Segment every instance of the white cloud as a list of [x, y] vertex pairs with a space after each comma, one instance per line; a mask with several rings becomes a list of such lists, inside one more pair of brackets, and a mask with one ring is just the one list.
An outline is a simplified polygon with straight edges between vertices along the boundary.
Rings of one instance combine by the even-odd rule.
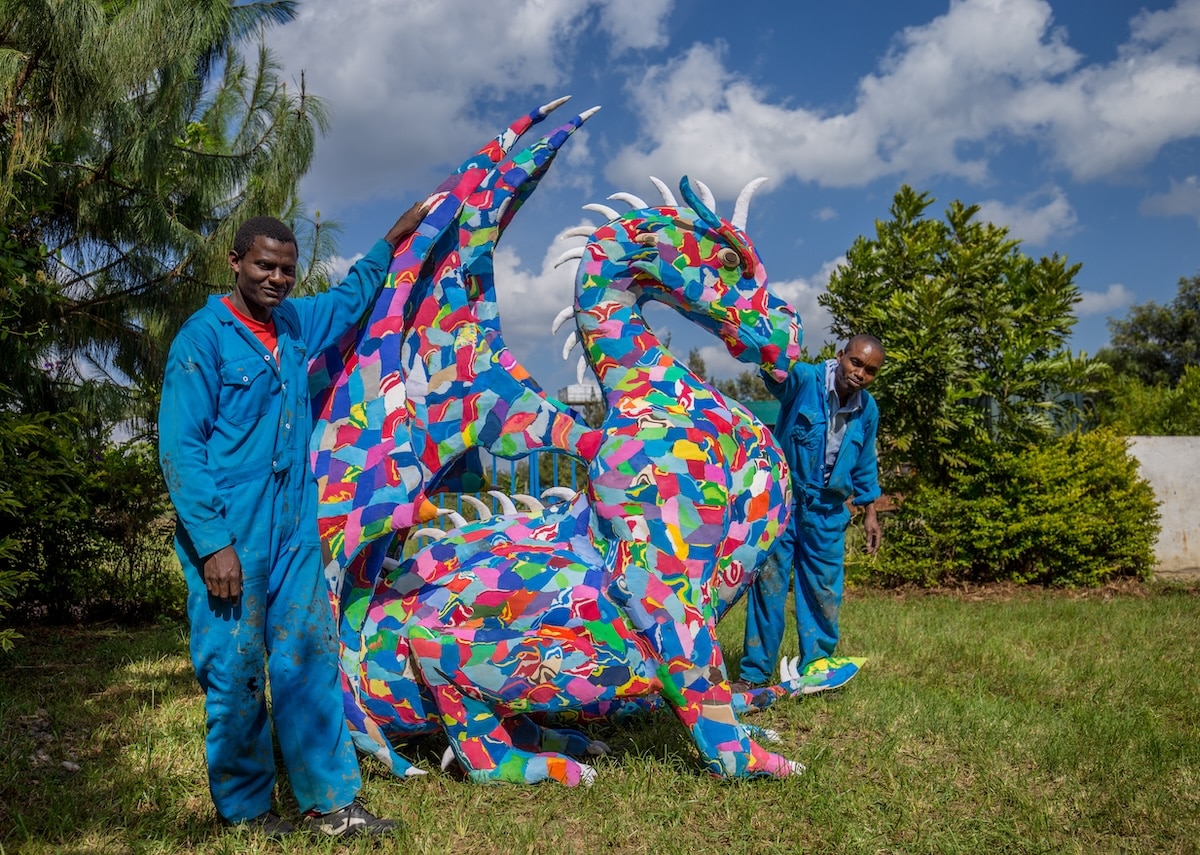
[[1130, 290], [1120, 283], [1109, 284], [1105, 292], [1081, 291], [1082, 299], [1077, 305], [1076, 311], [1079, 316], [1105, 314], [1117, 309], [1123, 308], [1133, 303], [1134, 295]]
[[296, 21], [271, 31], [270, 45], [284, 66], [284, 78], [297, 81], [303, 69], [308, 90], [329, 104], [332, 121], [329, 134], [321, 140], [313, 170], [305, 184], [305, 196], [315, 207], [331, 209], [340, 203], [424, 191], [431, 179], [426, 170], [455, 165], [516, 117], [487, 106], [514, 91], [547, 101], [563, 95], [575, 49], [581, 37], [597, 38], [588, 26], [600, 15], [600, 28], [628, 48], [660, 45], [664, 18], [670, 10], [670, 0], [638, 0], [638, 21], [632, 19], [633, 0], [610, 5], [598, 0], [533, 0], [447, 4], [438, 0], [415, 0], [398, 6], [371, 0], [301, 4]]
[[666, 45], [668, 40], [665, 24], [674, 0], [608, 0], [600, 6], [600, 28], [612, 35], [613, 52], [617, 54], [633, 49], [660, 47]]
[[329, 272], [329, 281], [336, 284], [344, 280], [350, 269], [357, 261], [363, 257], [363, 253], [358, 253], [348, 258], [340, 255], [329, 257], [324, 262]]
[[824, 263], [813, 276], [787, 280], [771, 280], [770, 288], [776, 295], [792, 304], [801, 320], [804, 333], [804, 344], [813, 356], [826, 341], [834, 341], [835, 337], [830, 330], [831, 317], [827, 310], [818, 303], [818, 297], [826, 291], [831, 276], [835, 269], [846, 262], [843, 256]]
[[789, 177], [833, 187], [860, 187], [880, 177], [900, 175], [912, 180], [940, 174], [980, 182], [990, 178], [988, 154], [1000, 142], [1033, 142], [1047, 149], [1059, 165], [1081, 180], [1115, 175], [1147, 163], [1165, 144], [1200, 134], [1200, 0], [1180, 0], [1171, 10], [1140, 14], [1131, 20], [1131, 36], [1114, 62], [1084, 66], [1044, 0], [953, 0], [948, 11], [925, 25], [905, 28], [877, 70], [860, 81], [854, 110], [840, 114], [772, 103], [761, 89], [727, 69], [722, 45], [695, 44], [686, 54], [650, 69], [628, 88], [641, 114], [654, 119], [609, 165], [609, 176], [618, 183], [646, 174], [699, 174], [720, 194], [733, 195], [747, 176], [766, 174], [780, 181]]
[[1170, 180], [1170, 188], [1166, 193], [1149, 196], [1139, 206], [1140, 213], [1161, 216], [1191, 216], [1200, 224], [1200, 176], [1192, 175], [1181, 181]]
[[[1008, 226], [1009, 236], [1026, 244], [1035, 246], [1047, 244], [1051, 238], [1071, 233], [1077, 224], [1077, 215], [1061, 188], [1051, 187], [1034, 196], [1027, 197], [1013, 206], [993, 199], [980, 203], [979, 218], [1000, 226]], [[1038, 204], [1044, 198], [1044, 203]]]
[[824, 207], [815, 212], [814, 217], [819, 220], [825, 222], [837, 219], [838, 215], [837, 211], [830, 207]]
[[[564, 241], [556, 238], [546, 249], [536, 270], [527, 269], [518, 254], [510, 247], [501, 244], [494, 255], [494, 269], [499, 315], [502, 320], [504, 340], [511, 351], [537, 381], [553, 394], [560, 386], [576, 382], [576, 363], [581, 351], [577, 346], [564, 362], [562, 348], [573, 326], [569, 324], [561, 328], [557, 337], [551, 334], [551, 325], [556, 315], [573, 301], [575, 273], [579, 262], [569, 261], [555, 269], [554, 263], [564, 251], [584, 243], [580, 237]], [[577, 225], [597, 225], [582, 219]]]

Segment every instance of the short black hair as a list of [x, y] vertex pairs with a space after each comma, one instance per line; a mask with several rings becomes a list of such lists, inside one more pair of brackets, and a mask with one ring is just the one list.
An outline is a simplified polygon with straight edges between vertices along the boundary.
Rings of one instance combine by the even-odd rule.
[[879, 338], [871, 334], [865, 333], [854, 334], [847, 342], [846, 347], [847, 351], [856, 344], [869, 345], [877, 349], [886, 356], [886, 352], [882, 343]]
[[298, 247], [297, 241], [293, 232], [288, 226], [277, 218], [265, 216], [258, 216], [250, 218], [243, 222], [236, 232], [233, 244], [233, 252], [240, 258], [250, 249], [257, 237], [262, 236], [284, 243], [291, 243]]

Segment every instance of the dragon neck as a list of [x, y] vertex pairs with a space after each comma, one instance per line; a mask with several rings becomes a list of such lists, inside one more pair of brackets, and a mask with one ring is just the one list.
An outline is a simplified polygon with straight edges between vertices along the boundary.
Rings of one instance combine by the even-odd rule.
[[586, 277], [580, 288], [576, 303], [576, 321], [584, 353], [608, 399], [619, 392], [635, 368], [673, 365], [676, 361], [646, 322], [638, 306], [631, 279], [612, 280], [593, 275]]

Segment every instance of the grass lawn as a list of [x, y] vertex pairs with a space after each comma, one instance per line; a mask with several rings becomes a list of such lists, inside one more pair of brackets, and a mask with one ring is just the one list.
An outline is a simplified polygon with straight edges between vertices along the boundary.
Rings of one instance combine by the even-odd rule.
[[[376, 812], [405, 820], [404, 834], [375, 848], [364, 842], [345, 845], [302, 837], [278, 845], [217, 828], [207, 792], [203, 762], [203, 705], [187, 659], [186, 630], [178, 625], [29, 631], [15, 653], [0, 660], [0, 853], [366, 852], [445, 853], [930, 853], [1200, 853], [1200, 586], [1134, 583], [1096, 591], [985, 590], [932, 593], [853, 591], [844, 607], [842, 653], [871, 657], [860, 676], [840, 691], [779, 705], [752, 720], [782, 733], [781, 752], [808, 765], [806, 774], [786, 781], [717, 781], [704, 774], [683, 729], [668, 715], [598, 731], [614, 752], [596, 763], [600, 777], [592, 788], [473, 786], [436, 769], [443, 744], [431, 737], [408, 752], [431, 774], [401, 782], [364, 760], [365, 798]], [[731, 663], [740, 657], [742, 613], [738, 609], [721, 627]], [[293, 809], [283, 786], [282, 809]]]

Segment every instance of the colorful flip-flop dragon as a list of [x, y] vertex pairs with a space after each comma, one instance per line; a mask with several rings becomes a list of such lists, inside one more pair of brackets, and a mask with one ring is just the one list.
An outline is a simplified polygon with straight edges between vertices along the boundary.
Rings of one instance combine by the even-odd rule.
[[[665, 702], [689, 730], [707, 768], [719, 776], [787, 776], [803, 767], [761, 747], [735, 712], [805, 692], [805, 681], [788, 674], [780, 685], [745, 696], [732, 696], [715, 622], [748, 585], [782, 529], [791, 505], [787, 464], [769, 431], [738, 403], [728, 400], [670, 354], [644, 320], [640, 307], [653, 299], [719, 335], [734, 356], [782, 379], [800, 355], [800, 324], [793, 309], [768, 291], [765, 267], [743, 229], [754, 181], [739, 198], [731, 221], [718, 217], [707, 188], [681, 181], [682, 204], [658, 181], [664, 204], [653, 207], [626, 193], [627, 213], [589, 205], [609, 219], [565, 259], [580, 258], [573, 315], [586, 358], [603, 391], [608, 413], [598, 430], [538, 387], [503, 344], [491, 267], [496, 242], [568, 137], [596, 110], [582, 113], [514, 156], [508, 154], [518, 138], [565, 98], [525, 115], [452, 174], [429, 199], [430, 211], [419, 229], [397, 248], [384, 290], [355, 335], [314, 362], [312, 374], [318, 418], [312, 449], [331, 598], [339, 623], [347, 712], [356, 744], [400, 775], [421, 773], [394, 749], [394, 743], [441, 728], [470, 780], [590, 782], [594, 770], [576, 758], [604, 749], [578, 731], [544, 726], [548, 715], [605, 716]], [[405, 559], [401, 547], [437, 512], [429, 497], [471, 481], [462, 463], [473, 448], [511, 459], [545, 448], [575, 455], [588, 466], [587, 486], [567, 501], [525, 514], [508, 513], [461, 525]]]

